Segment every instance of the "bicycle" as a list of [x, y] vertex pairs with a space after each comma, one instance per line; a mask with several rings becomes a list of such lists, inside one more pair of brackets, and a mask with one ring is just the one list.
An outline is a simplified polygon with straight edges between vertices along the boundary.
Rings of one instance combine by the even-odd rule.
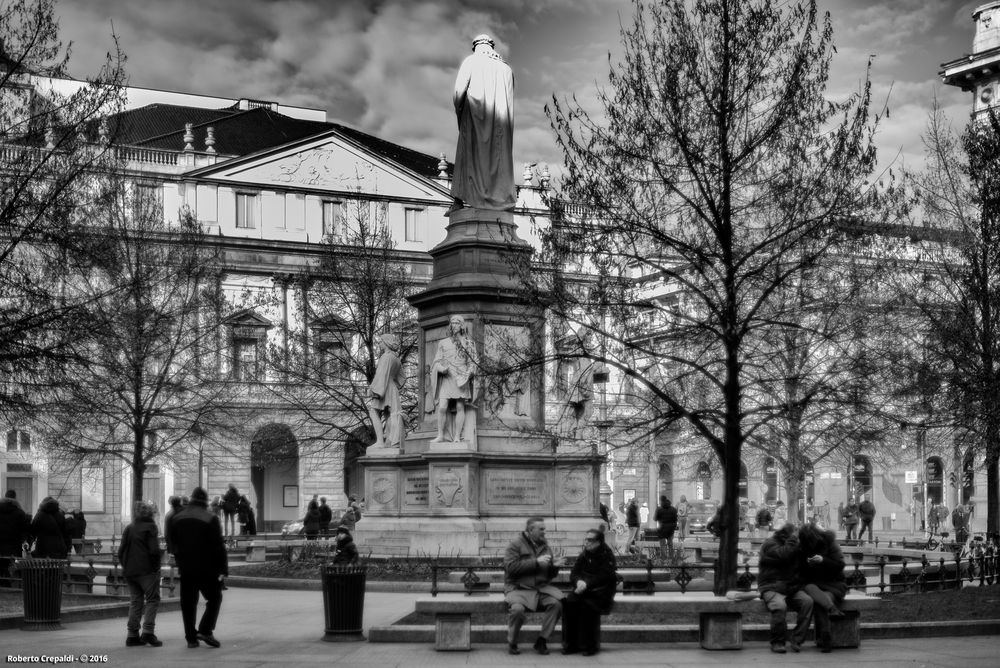
[[[931, 551], [937, 550], [939, 547], [943, 546], [944, 542], [949, 538], [950, 534], [948, 531], [937, 532], [934, 528], [927, 531], [927, 541], [920, 548]], [[941, 540], [935, 540], [936, 537]]]

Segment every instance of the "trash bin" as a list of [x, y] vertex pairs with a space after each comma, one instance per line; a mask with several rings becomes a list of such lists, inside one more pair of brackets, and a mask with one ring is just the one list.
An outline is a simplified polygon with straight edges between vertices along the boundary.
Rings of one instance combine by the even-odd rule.
[[25, 558], [16, 560], [16, 568], [22, 580], [24, 611], [24, 622], [23, 629], [35, 631], [61, 629], [60, 618], [61, 614], [62, 584], [67, 562], [65, 560]]
[[364, 640], [362, 624], [367, 567], [363, 566], [336, 564], [328, 564], [321, 568], [325, 618], [325, 630], [324, 641], [347, 641]]

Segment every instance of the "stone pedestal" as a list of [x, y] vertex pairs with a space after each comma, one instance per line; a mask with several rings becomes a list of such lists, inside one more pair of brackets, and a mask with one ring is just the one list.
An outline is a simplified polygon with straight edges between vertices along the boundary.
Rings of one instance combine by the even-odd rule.
[[[544, 331], [542, 306], [525, 298], [511, 267], [529, 257], [532, 249], [518, 237], [511, 212], [463, 208], [452, 213], [445, 240], [429, 252], [434, 260], [434, 275], [424, 291], [409, 298], [418, 311], [420, 382], [418, 392], [419, 421], [398, 452], [370, 449], [364, 459], [367, 510], [355, 538], [378, 554], [378, 546], [364, 542], [408, 537], [411, 554], [479, 556], [498, 555], [531, 515], [546, 518], [550, 543], [566, 542], [575, 552], [581, 545], [583, 532], [598, 525], [599, 469], [603, 459], [587, 448], [577, 450], [563, 446], [545, 431], [543, 374], [540, 365]], [[465, 424], [461, 436], [438, 440], [438, 406], [431, 369], [439, 343], [447, 337], [460, 336], [450, 330], [450, 318], [462, 315], [466, 330], [454, 345], [474, 346], [472, 398], [465, 402]], [[458, 411], [459, 402], [451, 401], [448, 412]]]

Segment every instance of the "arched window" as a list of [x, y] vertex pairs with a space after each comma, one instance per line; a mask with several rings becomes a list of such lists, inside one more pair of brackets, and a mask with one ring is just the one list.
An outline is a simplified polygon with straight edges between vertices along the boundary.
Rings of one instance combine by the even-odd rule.
[[853, 497], [858, 500], [864, 495], [869, 493], [872, 487], [872, 469], [870, 461], [868, 457], [863, 455], [855, 455], [852, 460], [852, 467], [850, 473], [852, 480], [852, 487]]
[[764, 474], [763, 479], [765, 488], [764, 491], [764, 501], [772, 505], [778, 499], [778, 466], [776, 460], [772, 457], [767, 457], [764, 461]]
[[974, 453], [971, 446], [967, 451], [963, 460], [961, 484], [961, 496], [963, 504], [969, 502], [975, 491], [975, 483], [974, 470], [975, 460]]
[[941, 504], [943, 501], [944, 482], [943, 475], [944, 467], [941, 458], [937, 456], [931, 456], [926, 459], [926, 481], [928, 498], [930, 502]]
[[708, 463], [704, 461], [700, 461], [697, 466], [696, 473], [696, 497], [698, 500], [711, 499], [712, 476], [711, 469]]
[[30, 452], [31, 448], [31, 435], [27, 432], [20, 430], [11, 430], [7, 432], [7, 452]]

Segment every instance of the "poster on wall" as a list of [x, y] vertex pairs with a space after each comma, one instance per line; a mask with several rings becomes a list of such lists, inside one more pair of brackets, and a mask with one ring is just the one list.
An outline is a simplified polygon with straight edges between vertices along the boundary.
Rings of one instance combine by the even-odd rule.
[[81, 470], [81, 510], [84, 512], [92, 512], [101, 513], [105, 512], [105, 504], [104, 493], [105, 489], [104, 470], [102, 467], [83, 467]]
[[298, 507], [298, 485], [283, 485], [283, 507]]

